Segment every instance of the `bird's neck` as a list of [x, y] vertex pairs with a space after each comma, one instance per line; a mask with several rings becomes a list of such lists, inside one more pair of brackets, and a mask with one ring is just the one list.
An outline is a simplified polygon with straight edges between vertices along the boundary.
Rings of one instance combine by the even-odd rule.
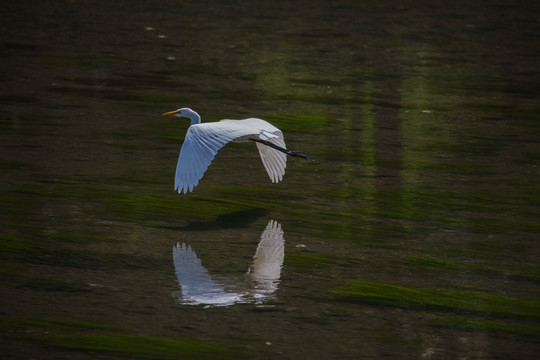
[[201, 122], [201, 118], [199, 114], [195, 112], [191, 112], [188, 117], [191, 121], [191, 125], [198, 124], [202, 123]]

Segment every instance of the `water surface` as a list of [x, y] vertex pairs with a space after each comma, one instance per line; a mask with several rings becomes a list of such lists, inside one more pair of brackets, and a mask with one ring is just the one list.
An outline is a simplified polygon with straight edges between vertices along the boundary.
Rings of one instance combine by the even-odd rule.
[[[539, 287], [539, 110], [540, 76], [538, 67], [539, 9], [529, 3], [497, 1], [487, 4], [320, 1], [180, 4], [174, 1], [129, 2], [31, 2], [2, 4], [4, 18], [1, 39], [0, 144], [2, 227], [0, 264], [2, 357], [11, 358], [278, 358], [377, 358], [436, 359], [477, 358], [526, 359], [539, 352], [540, 320]], [[188, 121], [159, 115], [182, 106], [192, 107], [207, 121], [261, 117], [282, 128], [288, 148], [306, 153], [310, 160], [289, 159], [283, 183], [271, 184], [253, 144], [230, 144], [220, 152], [193, 194], [179, 195], [172, 190], [175, 164]], [[218, 303], [182, 288], [182, 253], [226, 300]], [[282, 231], [273, 241], [281, 245], [265, 277], [252, 276], [267, 226]]]

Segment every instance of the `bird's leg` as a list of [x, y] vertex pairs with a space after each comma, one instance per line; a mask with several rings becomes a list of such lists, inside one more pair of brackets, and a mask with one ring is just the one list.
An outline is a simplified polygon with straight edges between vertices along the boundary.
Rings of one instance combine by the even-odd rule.
[[299, 152], [289, 150], [276, 145], [268, 141], [260, 139], [253, 138], [249, 138], [249, 140], [256, 142], [261, 143], [267, 146], [271, 147], [288, 155], [305, 159], [309, 158], [305, 155]]

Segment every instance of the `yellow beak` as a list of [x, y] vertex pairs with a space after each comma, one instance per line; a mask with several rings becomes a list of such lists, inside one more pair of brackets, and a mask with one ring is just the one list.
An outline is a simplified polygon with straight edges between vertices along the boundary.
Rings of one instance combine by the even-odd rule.
[[167, 116], [176, 114], [178, 111], [176, 110], [172, 110], [174, 111], [170, 111], [162, 114], [162, 116]]

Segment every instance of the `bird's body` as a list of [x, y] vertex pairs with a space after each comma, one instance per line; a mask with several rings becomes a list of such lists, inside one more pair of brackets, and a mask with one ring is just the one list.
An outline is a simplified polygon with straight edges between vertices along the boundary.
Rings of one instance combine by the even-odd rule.
[[233, 120], [225, 119], [217, 122], [201, 123], [201, 118], [196, 112], [188, 108], [183, 108], [163, 114], [191, 118], [191, 125], [186, 134], [178, 160], [175, 179], [175, 191], [187, 193], [192, 191], [204, 174], [219, 150], [229, 142], [256, 142], [263, 164], [272, 182], [276, 183], [282, 180], [285, 171], [287, 155], [306, 158], [303, 154], [287, 150], [285, 144], [282, 132], [276, 127], [262, 119], [252, 118], [241, 120]]

